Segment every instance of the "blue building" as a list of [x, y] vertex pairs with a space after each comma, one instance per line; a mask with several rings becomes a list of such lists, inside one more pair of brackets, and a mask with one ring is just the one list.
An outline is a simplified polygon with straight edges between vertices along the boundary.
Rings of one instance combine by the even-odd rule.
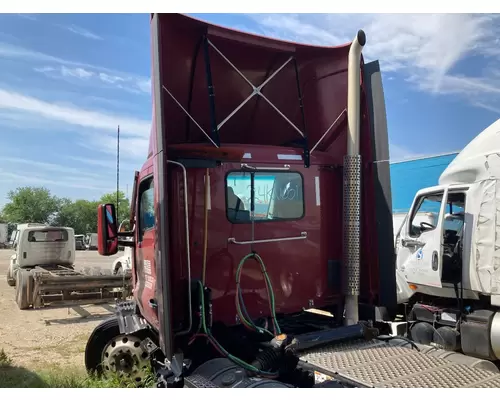
[[392, 194], [392, 207], [393, 213], [407, 213], [410, 208], [417, 191], [423, 188], [437, 185], [441, 174], [456, 156], [459, 152], [450, 153], [413, 159], [390, 163], [391, 188]]

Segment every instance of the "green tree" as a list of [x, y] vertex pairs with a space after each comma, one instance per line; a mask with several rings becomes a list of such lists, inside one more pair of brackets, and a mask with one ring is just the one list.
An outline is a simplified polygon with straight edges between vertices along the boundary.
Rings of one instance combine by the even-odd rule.
[[84, 234], [88, 232], [97, 232], [97, 210], [98, 202], [80, 199], [75, 201], [65, 198], [61, 200], [60, 208], [52, 224], [58, 226], [65, 226], [72, 227], [76, 234]]
[[4, 207], [2, 211], [2, 217], [9, 222], [22, 223], [49, 223], [54, 214], [59, 210], [60, 200], [55, 196], [53, 196], [49, 190], [43, 187], [21, 187], [7, 193], [7, 197], [9, 201]]
[[105, 204], [109, 203], [114, 204], [117, 209], [117, 226], [119, 226], [122, 221], [126, 220], [128, 221], [130, 214], [130, 202], [126, 197], [124, 192], [120, 191], [118, 193], [118, 204], [117, 201], [117, 195], [116, 191], [114, 192], [103, 195], [99, 201], [99, 204]]

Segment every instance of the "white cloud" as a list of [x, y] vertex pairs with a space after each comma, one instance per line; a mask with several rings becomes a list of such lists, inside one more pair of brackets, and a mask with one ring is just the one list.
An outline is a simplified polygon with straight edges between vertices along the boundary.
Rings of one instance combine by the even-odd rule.
[[119, 82], [123, 82], [124, 80], [124, 79], [118, 76], [112, 76], [105, 73], [99, 73], [99, 77], [102, 81], [113, 84]]
[[273, 36], [277, 33], [281, 31], [286, 34], [291, 34], [298, 38], [307, 38], [308, 42], [319, 43], [341, 43], [345, 41], [343, 37], [336, 36], [336, 34], [307, 22], [301, 20], [295, 15], [282, 15], [278, 16], [271, 15], [267, 16], [259, 17], [257, 21], [262, 26], [270, 29]]
[[7, 171], [3, 168], [0, 168], [0, 181], [5, 182], [14, 183], [18, 185], [26, 184], [31, 185], [49, 185], [83, 189], [103, 191], [110, 190], [104, 187], [104, 185], [98, 185], [103, 182], [95, 179], [83, 179], [69, 175], [61, 175], [61, 179], [52, 179], [45, 176], [41, 176], [40, 174], [30, 172], [24, 174], [16, 172], [11, 172]]
[[[65, 159], [76, 161], [80, 165], [84, 164], [96, 167], [102, 167], [108, 170], [112, 170], [116, 169], [116, 159], [100, 159], [90, 158], [75, 156], [66, 156]], [[125, 160], [121, 157], [120, 170], [125, 170], [129, 171], [138, 169], [138, 165], [130, 165], [129, 160]], [[143, 158], [145, 159], [145, 155], [143, 154]]]
[[138, 80], [137, 83], [138, 88], [145, 93], [150, 93], [151, 91], [151, 78], [147, 79]]
[[485, 109], [499, 115], [500, 117], [500, 106], [495, 107], [489, 104], [484, 103], [480, 101], [474, 102], [474, 104], [477, 107]]
[[53, 67], [46, 66], [44, 67], [35, 67], [34, 70], [35, 71], [40, 73], [47, 74], [47, 75], [57, 70]]
[[63, 59], [28, 49], [18, 46], [13, 45], [6, 43], [0, 42], [0, 57], [11, 59], [19, 59], [29, 61], [36, 61], [51, 62], [60, 64], [73, 65], [85, 67], [89, 67], [94, 68], [91, 65], [72, 61]]
[[18, 171], [24, 171], [28, 168], [31, 171], [38, 171], [43, 170], [48, 171], [59, 172], [64, 171], [65, 174], [73, 174], [80, 178], [84, 177], [88, 178], [98, 179], [102, 177], [102, 174], [95, 173], [86, 171], [81, 169], [67, 166], [63, 166], [59, 164], [35, 161], [36, 160], [13, 157], [7, 157], [3, 156], [0, 158], [4, 161], [4, 165], [8, 165]]
[[[30, 158], [9, 157], [0, 156], [4, 162], [0, 168], [0, 209], [5, 204], [4, 197], [8, 191], [20, 186], [44, 186], [57, 196], [62, 197], [95, 199], [106, 193], [116, 190], [116, 163], [112, 159], [106, 160], [88, 159], [81, 157], [62, 156], [58, 158], [51, 155], [51, 162], [41, 161], [35, 161]], [[132, 186], [134, 165], [121, 165], [120, 189], [125, 191]], [[98, 164], [104, 168], [96, 168], [94, 164]]]
[[132, 76], [125, 74], [114, 74], [103, 72], [94, 71], [88, 68], [77, 67], [73, 68], [63, 65], [58, 68], [47, 66], [33, 68], [37, 72], [42, 73], [49, 77], [57, 79], [59, 78], [83, 80], [87, 83], [93, 81], [96, 85], [103, 86], [107, 86], [120, 89], [134, 93], [144, 93], [149, 94], [151, 90], [150, 91], [151, 82], [149, 78]]
[[[116, 135], [118, 124], [120, 127], [120, 155], [124, 169], [138, 169], [146, 158], [149, 145], [150, 121], [110, 114], [100, 111], [83, 109], [70, 104], [63, 105], [50, 103], [33, 97], [25, 96], [21, 94], [0, 89], [0, 124], [18, 129], [32, 130], [41, 127], [52, 131], [63, 130], [69, 133], [72, 129], [76, 135], [74, 139], [75, 145], [106, 155], [115, 157], [117, 148]], [[93, 163], [87, 160], [87, 164]], [[95, 161], [93, 165], [99, 165]]]
[[63, 76], [70, 77], [74, 77], [82, 79], [87, 79], [93, 76], [94, 74], [93, 72], [86, 70], [82, 68], [68, 68], [62, 65], [61, 69], [61, 73]]
[[[298, 42], [326, 45], [336, 45], [349, 42], [355, 35], [357, 29], [364, 29], [367, 35], [367, 42], [364, 53], [367, 60], [380, 59], [383, 74], [397, 74], [406, 78], [417, 89], [436, 94], [458, 94], [475, 106], [480, 101], [490, 104], [490, 108], [500, 106], [500, 99], [498, 95], [500, 84], [498, 63], [500, 59], [499, 43], [500, 25], [500, 16], [480, 14], [449, 14], [372, 14], [366, 15], [358, 14], [288, 15], [270, 14], [250, 16], [264, 34]], [[462, 62], [469, 57], [485, 57], [495, 66], [488, 71], [477, 70], [466, 75], [456, 72]], [[488, 101], [480, 96], [488, 96]]]
[[102, 37], [88, 30], [78, 26], [74, 25], [69, 25], [71, 26], [64, 26], [62, 27], [73, 33], [89, 39], [96, 40], [102, 40]]
[[50, 65], [40, 66], [33, 68], [37, 72], [42, 73], [52, 78], [72, 78], [77, 80], [90, 78], [95, 79], [95, 83], [100, 83], [124, 90], [134, 93], [150, 93], [150, 78], [148, 77], [131, 74], [89, 64], [64, 59], [10, 44], [0, 42], [0, 57], [11, 59], [16, 59], [28, 62], [37, 62], [57, 65]]
[[115, 133], [119, 124], [122, 133], [126, 135], [131, 135], [148, 138], [150, 129], [150, 121], [148, 121], [117, 115], [113, 115], [98, 111], [82, 109], [71, 105], [59, 105], [51, 103], [15, 92], [7, 91], [0, 88], [0, 110], [11, 110], [16, 112], [21, 111], [47, 119], [66, 123], [82, 127], [105, 131], [109, 133]]
[[392, 161], [398, 161], [424, 156], [424, 154], [415, 152], [403, 146], [394, 144], [395, 143], [390, 143], [389, 149], [390, 159]]
[[[139, 168], [146, 159], [149, 145], [149, 138], [135, 137], [120, 137], [120, 157], [128, 158], [130, 163], [131, 162], [135, 163], [132, 168]], [[97, 151], [116, 156], [117, 146], [117, 141], [116, 137], [105, 135], [107, 136], [89, 133], [77, 143], [79, 145], [90, 150]]]

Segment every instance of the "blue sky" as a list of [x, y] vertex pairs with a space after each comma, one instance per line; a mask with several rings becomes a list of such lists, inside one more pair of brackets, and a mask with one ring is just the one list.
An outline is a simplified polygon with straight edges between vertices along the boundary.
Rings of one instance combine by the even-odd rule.
[[[9, 190], [26, 185], [43, 185], [59, 196], [93, 199], [116, 188], [116, 126], [121, 126], [121, 189], [131, 191], [132, 170], [140, 168], [146, 156], [151, 115], [149, 14], [45, 14], [29, 15], [1, 14], [0, 19], [0, 154], [0, 206], [5, 203], [5, 195]], [[383, 74], [392, 158], [397, 159], [419, 155], [459, 150], [484, 128], [500, 117], [500, 18], [496, 15], [439, 14], [402, 15], [270, 14], [258, 15], [236, 14], [196, 14], [199, 18], [242, 30], [300, 42], [334, 45], [350, 41], [358, 28], [362, 28], [367, 32], [366, 59], [380, 59]]]

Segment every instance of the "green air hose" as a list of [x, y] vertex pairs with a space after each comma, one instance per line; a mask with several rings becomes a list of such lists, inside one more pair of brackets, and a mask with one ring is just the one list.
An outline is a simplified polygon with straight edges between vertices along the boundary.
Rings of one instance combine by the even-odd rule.
[[262, 371], [250, 364], [227, 352], [217, 341], [212, 335], [206, 324], [205, 307], [204, 290], [202, 282], [198, 281], [199, 286], [200, 290], [201, 306], [201, 313], [202, 329], [208, 338], [217, 349], [226, 357], [241, 367], [246, 369], [259, 375], [272, 378], [277, 377], [276, 373], [266, 371]]
[[[261, 257], [257, 253], [253, 252], [242, 258], [237, 268], [236, 275], [236, 307], [239, 318], [245, 326], [260, 333], [265, 333], [273, 337], [279, 335], [281, 332], [277, 321], [275, 309], [275, 300], [273, 288], [264, 263]], [[263, 328], [257, 327], [249, 316], [243, 301], [240, 284], [241, 273], [244, 263], [250, 258], [255, 258], [259, 263], [264, 278], [269, 299], [271, 316], [274, 328], [274, 334]]]

